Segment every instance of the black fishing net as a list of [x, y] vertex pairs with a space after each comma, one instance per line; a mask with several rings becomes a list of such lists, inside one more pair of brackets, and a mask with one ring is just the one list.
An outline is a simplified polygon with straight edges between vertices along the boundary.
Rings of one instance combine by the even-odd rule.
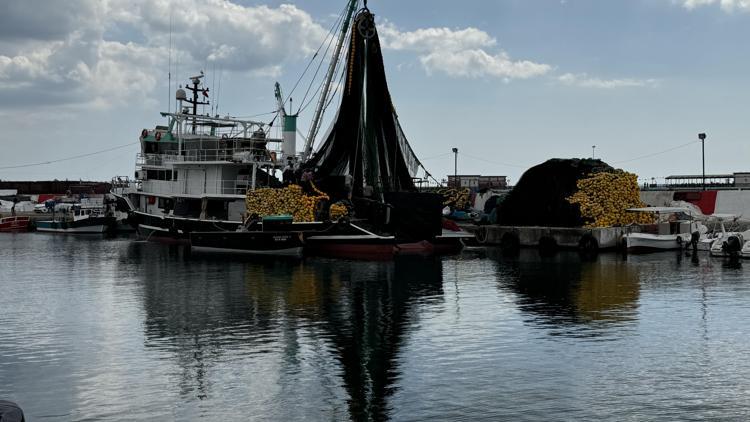
[[565, 199], [576, 192], [578, 180], [590, 174], [600, 172], [610, 172], [615, 170], [604, 162], [597, 159], [552, 159], [533, 167], [526, 171], [513, 189], [502, 203], [499, 209], [498, 223], [503, 225], [568, 227], [581, 227], [584, 223], [577, 205], [572, 205]]
[[362, 9], [355, 18], [351, 32], [341, 104], [333, 124], [320, 148], [307, 164], [315, 167], [319, 178], [342, 176], [353, 176], [353, 196], [369, 196], [368, 191], [383, 200], [382, 194], [389, 192], [415, 191], [413, 179], [420, 164], [404, 134], [393, 106], [387, 84], [380, 43], [373, 16], [367, 9]]

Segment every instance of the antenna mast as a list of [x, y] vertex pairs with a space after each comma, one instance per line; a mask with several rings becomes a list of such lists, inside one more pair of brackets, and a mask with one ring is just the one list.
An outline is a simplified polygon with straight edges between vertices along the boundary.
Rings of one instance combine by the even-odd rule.
[[343, 23], [339, 38], [327, 72], [325, 81], [316, 110], [305, 145], [302, 156], [303, 162], [311, 156], [313, 144], [321, 123], [321, 118], [326, 104], [329, 91], [344, 40], [348, 30], [350, 22], [358, 0], [350, 0], [346, 18]]
[[170, 13], [169, 36], [169, 53], [168, 68], [169, 66], [168, 73], [168, 103], [167, 112], [172, 111], [171, 106], [172, 100], [171, 69], [172, 69], [171, 65], [172, 43], [172, 11], [170, 7]]

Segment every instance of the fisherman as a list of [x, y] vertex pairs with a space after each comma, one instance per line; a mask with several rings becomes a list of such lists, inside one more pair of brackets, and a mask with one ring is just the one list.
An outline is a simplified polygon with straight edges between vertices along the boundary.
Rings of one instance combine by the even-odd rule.
[[292, 157], [287, 157], [287, 164], [283, 171], [282, 175], [284, 186], [288, 186], [294, 182], [294, 173], [293, 162]]
[[314, 173], [311, 168], [306, 168], [303, 172], [300, 179], [300, 183], [303, 189], [306, 194], [312, 194], [313, 192], [312, 184], [314, 177]]

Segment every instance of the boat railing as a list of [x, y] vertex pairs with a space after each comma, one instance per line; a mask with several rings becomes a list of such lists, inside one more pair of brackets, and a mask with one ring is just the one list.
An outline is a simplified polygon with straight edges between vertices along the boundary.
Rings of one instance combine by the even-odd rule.
[[171, 151], [160, 153], [138, 153], [136, 159], [137, 166], [163, 166], [170, 164], [188, 162], [208, 162], [219, 161], [239, 163], [256, 163], [262, 166], [277, 166], [281, 165], [279, 154], [274, 151], [269, 151], [264, 148], [242, 148], [238, 149], [230, 148], [221, 148], [217, 149], [188, 149], [184, 150], [178, 156], [177, 151]]
[[[250, 175], [240, 175], [236, 179], [214, 180], [208, 180], [198, 186], [194, 186], [182, 180], [173, 181], [153, 180], [144, 180], [144, 189], [149, 192], [156, 194], [171, 195], [188, 195], [192, 196], [213, 195], [244, 195], [252, 186], [252, 180]], [[255, 182], [257, 187], [268, 186], [268, 181], [263, 177], [258, 177]]]

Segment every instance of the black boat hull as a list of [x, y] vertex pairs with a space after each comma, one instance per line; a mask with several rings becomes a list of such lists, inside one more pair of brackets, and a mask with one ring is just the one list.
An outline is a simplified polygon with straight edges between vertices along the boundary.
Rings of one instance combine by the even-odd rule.
[[234, 254], [267, 255], [301, 256], [303, 251], [303, 242], [301, 233], [295, 232], [270, 232], [256, 231], [234, 232], [194, 232], [189, 234], [191, 251], [201, 253]]

